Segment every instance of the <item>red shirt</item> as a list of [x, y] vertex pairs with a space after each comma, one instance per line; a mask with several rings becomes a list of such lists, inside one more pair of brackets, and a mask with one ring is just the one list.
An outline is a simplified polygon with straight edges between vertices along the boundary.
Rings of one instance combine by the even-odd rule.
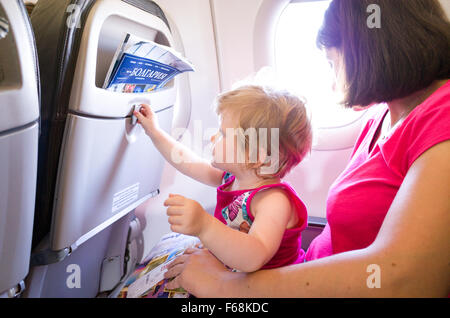
[[299, 220], [297, 227], [285, 230], [280, 246], [274, 257], [263, 266], [262, 269], [274, 268], [303, 262], [305, 257], [305, 253], [301, 247], [301, 233], [307, 224], [307, 212], [306, 207], [292, 187], [286, 182], [266, 185], [253, 189], [230, 191], [225, 191], [234, 181], [236, 177], [228, 173], [224, 172], [222, 185], [217, 188], [217, 203], [214, 216], [226, 225], [228, 223], [224, 218], [230, 219], [229, 210], [239, 210], [238, 213], [242, 214], [250, 227], [254, 220], [254, 217], [251, 211], [251, 202], [255, 194], [263, 189], [276, 187], [284, 189], [287, 196], [295, 208], [298, 214]]
[[374, 241], [380, 229], [386, 215], [409, 169], [415, 160], [428, 149], [439, 143], [450, 139], [450, 80], [413, 110], [400, 125], [393, 129], [385, 139], [380, 139], [369, 153], [369, 146], [384, 117], [389, 112], [386, 104], [374, 106], [375, 115], [368, 121], [357, 140], [349, 163], [345, 169], [330, 188], [327, 201], [327, 224], [324, 230], [311, 244], [305, 257], [308, 261], [347, 251], [366, 248]]

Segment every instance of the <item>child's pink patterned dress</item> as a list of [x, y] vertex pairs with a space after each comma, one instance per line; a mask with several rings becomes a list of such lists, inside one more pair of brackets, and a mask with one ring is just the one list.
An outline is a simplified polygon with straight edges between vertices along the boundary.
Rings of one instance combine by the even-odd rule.
[[259, 191], [269, 188], [279, 187], [284, 189], [289, 198], [296, 208], [299, 217], [299, 221], [297, 227], [286, 230], [282, 239], [279, 249], [275, 255], [263, 268], [264, 269], [279, 267], [304, 262], [305, 253], [301, 248], [301, 232], [307, 225], [307, 211], [305, 206], [293, 188], [285, 182], [263, 186], [253, 189], [249, 189], [233, 191], [225, 191], [234, 181], [235, 177], [228, 172], [224, 172], [222, 183], [217, 189], [217, 203], [214, 215], [215, 217], [232, 228], [243, 232], [248, 233], [254, 220], [250, 207], [253, 196]]

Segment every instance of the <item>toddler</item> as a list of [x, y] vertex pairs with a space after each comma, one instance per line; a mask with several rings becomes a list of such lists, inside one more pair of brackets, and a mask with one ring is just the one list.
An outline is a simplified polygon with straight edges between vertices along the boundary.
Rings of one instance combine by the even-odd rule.
[[[304, 158], [311, 148], [312, 132], [303, 101], [290, 93], [257, 86], [248, 85], [225, 93], [217, 98], [217, 112], [221, 122], [219, 131], [211, 139], [213, 146], [213, 158], [211, 162], [204, 160], [160, 129], [155, 115], [148, 105], [142, 105], [140, 111], [134, 113], [157, 149], [180, 172], [210, 186], [217, 187], [217, 205], [213, 216], [207, 213], [198, 202], [179, 195], [170, 194], [164, 205], [168, 206], [167, 213], [172, 231], [188, 235], [197, 236], [205, 247], [227, 266], [237, 271], [252, 272], [261, 269], [273, 268], [303, 262], [305, 253], [301, 248], [301, 231], [307, 226], [307, 212], [305, 206], [292, 187], [281, 179]], [[176, 153], [178, 160], [173, 160]]]

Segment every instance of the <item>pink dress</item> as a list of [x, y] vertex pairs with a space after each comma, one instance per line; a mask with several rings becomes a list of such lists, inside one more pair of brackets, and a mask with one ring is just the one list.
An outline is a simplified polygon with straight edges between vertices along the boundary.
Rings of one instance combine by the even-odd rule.
[[380, 139], [369, 153], [369, 146], [382, 120], [388, 113], [387, 105], [374, 106], [375, 116], [367, 122], [355, 145], [349, 164], [330, 188], [327, 203], [327, 224], [324, 230], [311, 244], [306, 255], [306, 260], [312, 260], [347, 251], [366, 248], [374, 241], [380, 229], [386, 215], [409, 169], [416, 159], [428, 149], [439, 143], [450, 139], [450, 80], [410, 113], [401, 124], [394, 129], [385, 139]]
[[304, 262], [305, 253], [301, 248], [301, 232], [307, 225], [307, 211], [305, 206], [292, 187], [285, 182], [277, 184], [272, 184], [263, 186], [253, 189], [249, 189], [233, 191], [226, 191], [224, 190], [234, 182], [235, 177], [228, 172], [224, 172], [223, 176], [222, 185], [217, 188], [217, 203], [214, 215], [215, 217], [232, 228], [243, 232], [248, 233], [254, 220], [254, 217], [251, 211], [251, 203], [252, 199], [256, 193], [264, 189], [278, 187], [283, 188], [291, 201], [296, 208], [299, 218], [299, 222], [297, 227], [290, 229], [286, 229], [279, 248], [277, 252], [274, 256], [262, 269], [266, 269], [284, 266]]

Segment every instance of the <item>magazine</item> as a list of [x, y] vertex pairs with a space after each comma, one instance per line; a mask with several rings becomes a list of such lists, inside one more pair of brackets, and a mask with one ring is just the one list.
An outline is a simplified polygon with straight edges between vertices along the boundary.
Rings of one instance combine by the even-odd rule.
[[151, 41], [145, 41], [133, 35], [127, 34], [116, 51], [109, 69], [106, 76], [103, 88], [112, 91], [126, 93], [142, 93], [154, 91], [162, 88], [177, 75], [189, 71], [194, 71], [194, 66], [177, 52], [169, 47], [161, 45]]
[[177, 233], [172, 232], [164, 235], [152, 250], [141, 265], [139, 265], [132, 275], [128, 279], [118, 296], [120, 298], [188, 298], [190, 295], [182, 288], [171, 290], [166, 289], [165, 286], [168, 280], [164, 279], [164, 274], [167, 270], [167, 265], [171, 263], [176, 257], [180, 255], [188, 248], [201, 243], [198, 238]]

